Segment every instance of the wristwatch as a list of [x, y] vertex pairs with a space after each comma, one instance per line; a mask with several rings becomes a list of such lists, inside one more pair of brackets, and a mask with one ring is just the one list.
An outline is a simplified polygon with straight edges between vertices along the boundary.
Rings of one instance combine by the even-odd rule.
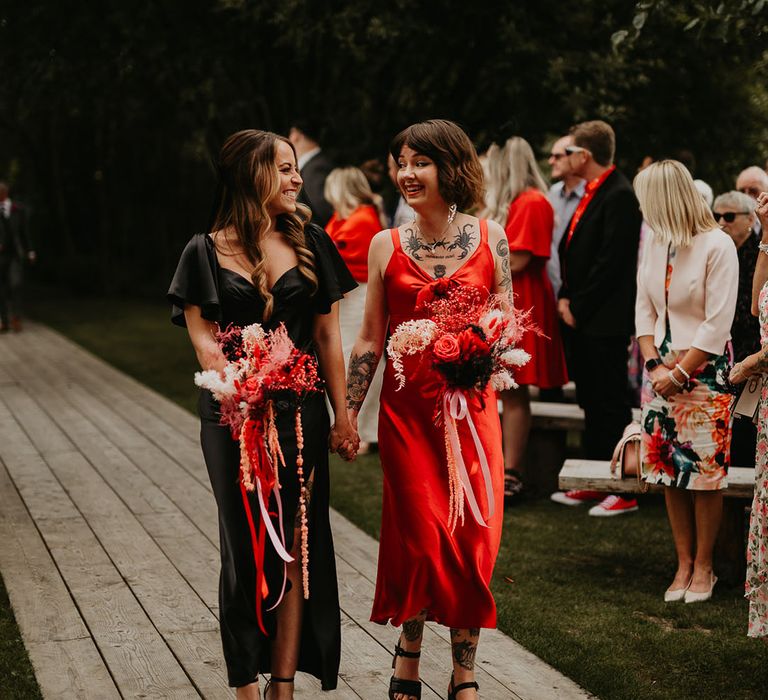
[[645, 362], [645, 367], [648, 372], [652, 371], [654, 369], [659, 366], [664, 364], [660, 358], [656, 357], [650, 359]]

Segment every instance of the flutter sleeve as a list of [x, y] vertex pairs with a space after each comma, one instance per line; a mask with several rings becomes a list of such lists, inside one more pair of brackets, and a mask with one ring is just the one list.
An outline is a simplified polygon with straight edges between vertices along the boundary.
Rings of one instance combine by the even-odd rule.
[[330, 312], [332, 304], [341, 299], [347, 293], [358, 286], [332, 240], [324, 230], [315, 224], [308, 224], [305, 228], [306, 239], [309, 247], [315, 256], [316, 273], [318, 278], [318, 289], [313, 299], [315, 307], [317, 313], [326, 314]]
[[536, 190], [529, 190], [524, 192], [510, 205], [505, 229], [511, 251], [527, 251], [535, 256], [548, 259], [551, 252], [551, 245], [554, 216], [553, 208], [545, 196]]
[[212, 257], [216, 253], [209, 247], [207, 234], [197, 234], [187, 244], [182, 253], [166, 297], [173, 306], [171, 319], [174, 324], [185, 327], [184, 309], [186, 304], [200, 306], [202, 318], [211, 321], [218, 321], [220, 316], [220, 305], [216, 280], [215, 264]]

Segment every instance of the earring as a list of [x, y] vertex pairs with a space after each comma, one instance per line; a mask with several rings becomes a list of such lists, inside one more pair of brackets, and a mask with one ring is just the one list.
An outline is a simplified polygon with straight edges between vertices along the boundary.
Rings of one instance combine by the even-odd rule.
[[457, 205], [454, 203], [450, 205], [449, 210], [447, 221], [447, 225], [451, 224], [455, 218], [457, 214]]

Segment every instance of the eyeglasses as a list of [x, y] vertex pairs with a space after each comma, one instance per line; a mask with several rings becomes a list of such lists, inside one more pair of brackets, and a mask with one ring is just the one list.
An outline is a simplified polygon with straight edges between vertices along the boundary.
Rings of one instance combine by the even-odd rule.
[[733, 223], [737, 215], [749, 215], [751, 212], [727, 212], [723, 213], [713, 212], [713, 215], [716, 222], [719, 223], [721, 218], [727, 223]]
[[569, 156], [579, 152], [590, 153], [589, 149], [573, 145], [572, 146], [568, 146], [564, 148], [565, 153]]

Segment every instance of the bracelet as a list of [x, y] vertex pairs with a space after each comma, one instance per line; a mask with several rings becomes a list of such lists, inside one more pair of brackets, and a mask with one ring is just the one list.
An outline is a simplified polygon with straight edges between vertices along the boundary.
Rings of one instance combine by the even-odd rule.
[[685, 384], [681, 382], [676, 379], [672, 373], [671, 371], [668, 376], [669, 376], [670, 381], [679, 389], [684, 389]]
[[758, 246], [759, 252], [761, 252], [767, 255], [768, 255], [768, 243], [759, 242]]
[[683, 368], [678, 362], [675, 366], [675, 369], [679, 370], [683, 376], [684, 376], [686, 381], [690, 380], [690, 376]]

